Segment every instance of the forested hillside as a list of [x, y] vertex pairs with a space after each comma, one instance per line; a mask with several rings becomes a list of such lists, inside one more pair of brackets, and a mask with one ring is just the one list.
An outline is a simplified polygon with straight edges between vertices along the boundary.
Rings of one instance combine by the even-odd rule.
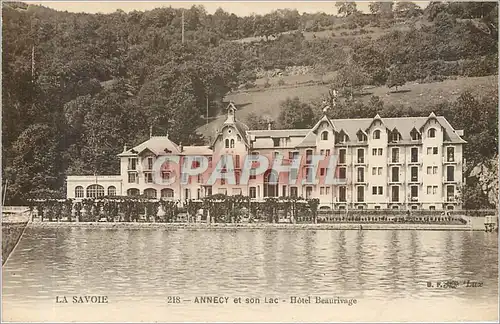
[[[193, 130], [206, 123], [205, 115], [208, 98], [210, 117], [217, 115], [225, 105], [224, 98], [232, 90], [255, 87], [257, 72], [296, 66], [309, 66], [319, 74], [331, 71], [337, 73], [331, 84], [347, 96], [363, 85], [397, 85], [416, 80], [437, 80], [458, 76], [473, 77], [497, 74], [497, 20], [497, 3], [459, 3], [453, 4], [431, 3], [424, 11], [411, 3], [397, 3], [394, 7], [372, 2], [372, 14], [361, 14], [350, 3], [338, 3], [340, 17], [324, 14], [300, 14], [295, 10], [280, 10], [264, 15], [241, 17], [219, 10], [209, 15], [202, 6], [194, 6], [188, 10], [164, 8], [143, 12], [92, 14], [60, 12], [39, 6], [16, 3], [3, 3], [3, 48], [2, 149], [3, 179], [8, 181], [7, 202], [20, 203], [29, 196], [64, 196], [64, 177], [69, 174], [115, 174], [119, 168], [116, 156], [126, 144], [131, 145], [147, 138], [151, 127], [156, 135], [169, 134], [174, 141], [190, 144], [207, 142]], [[340, 30], [350, 30], [359, 37], [333, 37]], [[332, 37], [304, 37], [305, 33], [330, 32]], [[234, 40], [263, 35], [263, 40], [256, 42], [238, 42]], [[378, 38], [366, 32], [365, 28], [377, 28]], [[184, 14], [184, 42], [181, 23]]]

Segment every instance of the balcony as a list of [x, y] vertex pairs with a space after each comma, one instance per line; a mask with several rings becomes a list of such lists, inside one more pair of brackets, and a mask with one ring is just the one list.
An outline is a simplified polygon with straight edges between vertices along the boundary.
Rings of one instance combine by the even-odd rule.
[[401, 179], [403, 178], [393, 178], [391, 179], [392, 178], [388, 179], [388, 183], [391, 184], [402, 184], [405, 182]]
[[446, 197], [446, 202], [455, 202], [456, 200], [454, 196], [450, 196]]
[[410, 202], [418, 202], [419, 201], [419, 197], [417, 196], [413, 196], [415, 197], [410, 197]]
[[459, 183], [457, 182], [459, 181], [454, 178], [444, 178], [443, 182], [447, 184], [452, 184]]
[[354, 164], [357, 165], [365, 165], [367, 164], [365, 159], [363, 158], [359, 158], [359, 156], [356, 160], [355, 158]]
[[421, 180], [417, 177], [413, 177], [413, 175], [409, 181], [409, 183], [417, 184], [421, 183]]
[[458, 162], [458, 160], [453, 156], [446, 156], [448, 157], [443, 157], [443, 164], [457, 164]]
[[403, 164], [402, 160], [398, 159], [390, 159], [388, 163], [390, 165], [401, 165]]
[[419, 165], [423, 163], [421, 161], [420, 162], [418, 158], [419, 157], [415, 158], [412, 157], [408, 163], [410, 165]]

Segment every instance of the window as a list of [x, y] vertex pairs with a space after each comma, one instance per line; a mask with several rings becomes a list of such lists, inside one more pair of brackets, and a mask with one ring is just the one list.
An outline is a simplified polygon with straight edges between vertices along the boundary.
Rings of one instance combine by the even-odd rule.
[[95, 198], [104, 196], [104, 187], [100, 185], [96, 184], [87, 186], [86, 193], [87, 198]]
[[107, 190], [108, 192], [108, 194], [106, 195], [111, 196], [116, 196], [116, 187], [114, 186], [109, 186]]
[[438, 153], [438, 147], [433, 147], [433, 155], [437, 155]]
[[382, 148], [378, 148], [378, 155], [381, 156], [382, 156], [383, 152], [383, 149]]
[[307, 186], [309, 187], [306, 187], [306, 199], [310, 199], [312, 195], [313, 189], [311, 186]]
[[273, 145], [274, 147], [278, 147], [280, 144], [280, 138], [273, 138]]
[[383, 195], [383, 186], [373, 186], [372, 189], [372, 194], [375, 195]]
[[82, 186], [77, 186], [75, 189], [75, 197], [78, 198], [83, 198], [84, 196], [84, 190]]
[[381, 206], [375, 206], [375, 210], [380, 210], [381, 208]]
[[321, 134], [321, 140], [328, 140], [328, 131], [323, 131]]
[[412, 200], [414, 198], [418, 198], [418, 186], [412, 186], [410, 188], [411, 192], [411, 196]]
[[345, 210], [346, 208], [346, 206], [342, 205], [337, 207], [339, 208], [337, 209], [341, 210]]
[[454, 162], [455, 158], [454, 160], [454, 147], [447, 147], [447, 162]]
[[172, 198], [174, 197], [174, 193], [173, 189], [167, 188], [161, 190], [161, 197], [164, 198]]
[[433, 166], [432, 170], [433, 168], [433, 174], [437, 174], [438, 168], [437, 166]]
[[346, 202], [346, 187], [342, 186], [340, 186], [339, 189], [339, 201], [342, 202]]
[[198, 174], [197, 177], [197, 183], [203, 183], [203, 175], [202, 174]]
[[418, 162], [418, 148], [417, 148], [413, 147], [415, 148], [411, 148], [411, 162]]
[[191, 197], [190, 193], [190, 189], [186, 188], [185, 191], [184, 198], [186, 199], [190, 199]]
[[292, 178], [294, 181], [297, 180], [298, 176], [298, 169], [296, 168], [291, 168], [290, 171], [291, 180]]
[[399, 180], [399, 167], [393, 167], [392, 170], [392, 179], [391, 177], [392, 182], [398, 182]]
[[366, 137], [362, 132], [358, 132], [357, 134], [357, 138], [359, 142], [363, 142], [366, 141]]
[[220, 180], [220, 184], [223, 185], [227, 184], [226, 183], [226, 182], [225, 178], [221, 178]]
[[420, 140], [421, 138], [420, 134], [414, 127], [410, 133], [411, 139], [414, 141]]
[[228, 138], [227, 140], [226, 138], [225, 143], [225, 148], [229, 148], [230, 144], [228, 143], [230, 143]]
[[372, 154], [373, 156], [377, 155], [377, 149], [375, 148], [372, 149]]
[[446, 195], [447, 197], [447, 201], [453, 201], [454, 199], [454, 192], [455, 190], [453, 185], [449, 185], [448, 187], [447, 185], [447, 191], [446, 189], [447, 193]]
[[313, 168], [309, 167], [308, 167], [304, 169], [305, 173], [305, 177], [307, 182], [312, 182], [313, 180], [314, 175], [313, 172]]
[[256, 187], [250, 187], [250, 198], [256, 198]]
[[431, 174], [432, 172], [432, 168], [433, 167], [429, 166], [427, 168], [427, 174]]
[[256, 170], [252, 168], [253, 169], [250, 169], [249, 175], [249, 179], [251, 180], [255, 180], [256, 178]]
[[357, 159], [358, 163], [364, 163], [364, 149], [358, 149], [357, 152]]
[[205, 188], [206, 195], [207, 197], [212, 195], [212, 188], [213, 187], [209, 186]]
[[357, 178], [358, 182], [364, 182], [364, 168], [358, 168], [357, 173]]
[[411, 170], [411, 181], [413, 182], [417, 182], [418, 180], [418, 167], [412, 167]]
[[346, 179], [346, 169], [345, 167], [341, 167], [340, 169], [339, 167], [339, 179]]
[[391, 161], [394, 163], [398, 163], [399, 161], [399, 148], [392, 148], [392, 156]]
[[357, 201], [360, 202], [364, 202], [364, 187], [360, 186], [358, 186], [357, 189]]
[[323, 156], [324, 154], [324, 149], [321, 149], [320, 151], [320, 155]]
[[429, 206], [429, 210], [436, 210], [436, 207], [434, 206]]
[[325, 194], [328, 195], [329, 195], [330, 187], [325, 187]]
[[325, 188], [324, 187], [320, 187], [320, 195], [324, 195], [325, 193]]
[[373, 139], [380, 139], [380, 130], [375, 130], [373, 134]]
[[391, 142], [398, 142], [400, 140], [400, 136], [399, 132], [395, 131], [391, 133]]
[[153, 168], [153, 157], [148, 157], [147, 160], [147, 170], [152, 170]]
[[378, 175], [382, 175], [382, 167], [379, 167], [378, 170]]
[[235, 155], [235, 168], [240, 168], [240, 157], [239, 155]]
[[230, 142], [230, 148], [234, 148], [235, 144], [235, 143], [234, 139], [231, 139]]
[[298, 197], [298, 188], [296, 187], [290, 187], [290, 193], [291, 197]]
[[432, 192], [432, 186], [427, 186], [427, 193], [429, 196]]
[[330, 149], [326, 149], [325, 152], [325, 156], [330, 156]]
[[378, 168], [374, 167], [372, 169], [372, 175], [376, 175], [377, 173], [377, 169]]
[[433, 186], [432, 188], [433, 190], [432, 194], [433, 192], [433, 195], [437, 194], [437, 189], [438, 187], [437, 186]]
[[344, 164], [346, 163], [346, 149], [340, 149], [339, 152], [339, 163]]
[[138, 179], [137, 174], [136, 172], [129, 172], [128, 175], [128, 183], [138, 183]]
[[237, 171], [234, 173], [235, 177], [235, 184], [238, 185], [240, 184], [241, 172], [239, 171]]
[[430, 128], [428, 131], [428, 137], [431, 138], [435, 138], [436, 136], [436, 129], [434, 128]]
[[140, 194], [140, 193], [139, 189], [133, 188], [131, 188], [127, 190], [127, 196], [139, 196]]
[[271, 169], [265, 172], [264, 177], [264, 197], [278, 197], [278, 190], [279, 174], [275, 171]]
[[312, 157], [311, 159], [313, 152], [313, 151], [309, 149], [307, 150], [306, 151], [306, 164], [310, 164], [312, 161]]
[[153, 181], [152, 172], [145, 172], [145, 183], [153, 183]]
[[454, 166], [447, 166], [447, 181], [454, 181]]
[[391, 196], [392, 200], [390, 201], [395, 202], [399, 202], [399, 187], [397, 186], [392, 186], [392, 194]]
[[144, 195], [149, 198], [156, 198], [157, 196], [157, 192], [156, 190], [152, 188], [149, 188], [144, 190]]
[[320, 168], [320, 176], [324, 176], [325, 174], [325, 168]]
[[241, 142], [242, 139], [240, 135], [238, 133], [237, 136], [237, 141], [240, 142]]
[[201, 190], [199, 187], [197, 190], [197, 199], [201, 199]]
[[137, 158], [129, 158], [128, 161], [128, 170], [137, 170]]
[[286, 187], [287, 189], [286, 185], [283, 185], [282, 188], [282, 196], [286, 196], [286, 190], [287, 192]]

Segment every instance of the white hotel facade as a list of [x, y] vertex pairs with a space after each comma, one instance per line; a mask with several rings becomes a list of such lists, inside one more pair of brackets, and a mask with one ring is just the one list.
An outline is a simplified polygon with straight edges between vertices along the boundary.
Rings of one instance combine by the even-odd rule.
[[[292, 196], [320, 199], [320, 209], [417, 209], [438, 210], [462, 209], [458, 196], [462, 183], [463, 163], [463, 131], [455, 130], [444, 117], [432, 113], [427, 117], [382, 118], [378, 115], [373, 118], [331, 120], [324, 115], [312, 129], [269, 130], [252, 130], [236, 119], [236, 109], [232, 103], [228, 107], [227, 118], [210, 146], [182, 146], [173, 142], [166, 136], [153, 136], [148, 140], [130, 149], [125, 148], [118, 156], [120, 160], [120, 174], [115, 176], [67, 176], [67, 197], [78, 200], [108, 195], [129, 196], [144, 195], [151, 198], [177, 200], [181, 203], [188, 199], [198, 200], [206, 196], [219, 193], [250, 196], [254, 201], [262, 201], [267, 197]], [[298, 156], [302, 158], [300, 169], [296, 171], [300, 181], [291, 184], [288, 180], [289, 174], [269, 170], [261, 174], [253, 174], [250, 169], [250, 180], [244, 184], [240, 180], [245, 157], [253, 154], [264, 155], [271, 160], [278, 155], [283, 156], [283, 165], [290, 164], [291, 159]], [[172, 177], [179, 178], [182, 159], [188, 156], [205, 156], [210, 162], [207, 171], [197, 176], [190, 176], [186, 185], [177, 180], [171, 184], [166, 184]], [[316, 176], [317, 181], [312, 184], [302, 184], [300, 180], [314, 170], [309, 163], [312, 155], [337, 156], [336, 176], [342, 184], [327, 184], [326, 177], [331, 176], [326, 170], [326, 164], [318, 164]], [[227, 180], [219, 179], [212, 185], [206, 184], [221, 155], [232, 155], [237, 182], [230, 184]], [[161, 166], [161, 181], [153, 180], [155, 160], [166, 155], [181, 156], [180, 164], [167, 163]]]

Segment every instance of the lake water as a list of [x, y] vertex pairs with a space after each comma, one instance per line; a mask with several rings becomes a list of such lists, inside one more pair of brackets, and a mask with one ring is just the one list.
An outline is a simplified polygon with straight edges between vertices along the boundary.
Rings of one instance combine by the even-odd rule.
[[[3, 320], [42, 321], [78, 320], [83, 321], [230, 321], [269, 321], [414, 320], [498, 320], [498, 241], [495, 233], [439, 231], [373, 231], [245, 230], [162, 230], [140, 229], [29, 228], [3, 268]], [[107, 295], [109, 304], [71, 304], [71, 295]], [[356, 305], [313, 304], [316, 296], [327, 298], [339, 297], [358, 300]], [[211, 305], [194, 303], [196, 296], [228, 296], [230, 303]], [[292, 296], [312, 296], [313, 305], [299, 305], [289, 303]], [[437, 281], [456, 280], [461, 284], [455, 288], [437, 288]], [[467, 287], [462, 283], [467, 280], [482, 282], [482, 287]], [[67, 296], [69, 304], [55, 303], [56, 296]], [[265, 297], [278, 298], [279, 304], [264, 304]], [[260, 298], [260, 304], [245, 304], [245, 298]], [[242, 297], [243, 304], [234, 304], [234, 298]], [[169, 304], [178, 295], [181, 303]], [[434, 287], [427, 287], [430, 281]]]

